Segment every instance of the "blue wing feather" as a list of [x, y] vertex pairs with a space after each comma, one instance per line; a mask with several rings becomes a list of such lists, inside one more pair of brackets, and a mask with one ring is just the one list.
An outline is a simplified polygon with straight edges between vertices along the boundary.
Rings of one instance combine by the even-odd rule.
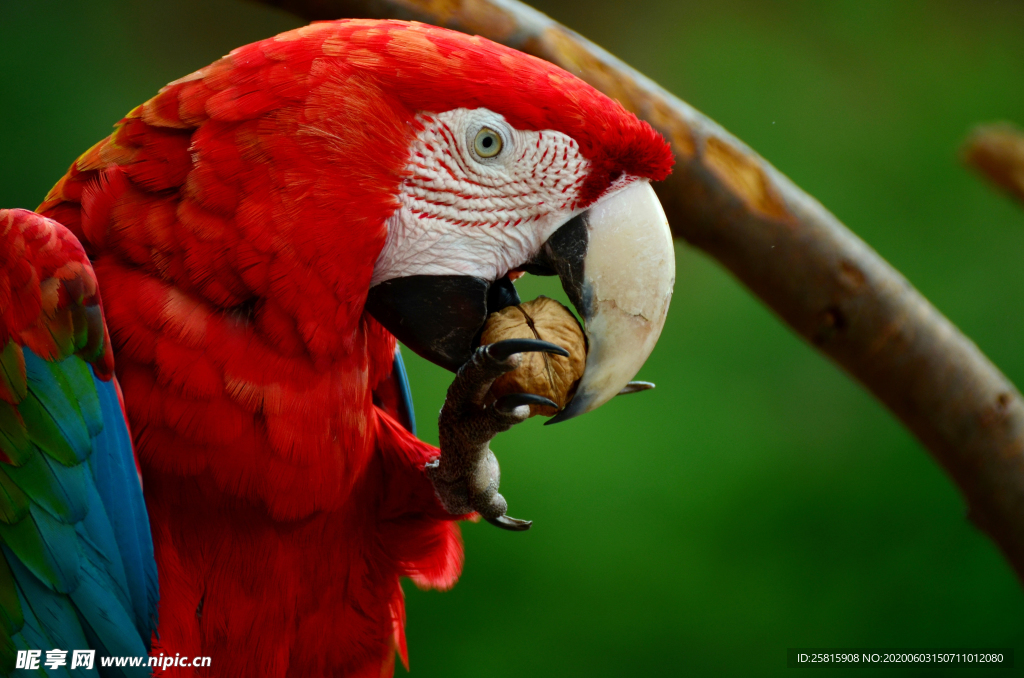
[[97, 449], [106, 450], [106, 454], [94, 454], [92, 461], [97, 489], [110, 520], [118, 544], [132, 602], [136, 626], [148, 641], [156, 627], [155, 613], [158, 597], [158, 580], [148, 519], [140, 483], [138, 478], [132, 444], [114, 384], [95, 380], [104, 422], [117, 422], [105, 426], [94, 442]]
[[70, 467], [64, 466], [44, 454], [35, 454], [26, 463], [19, 467], [10, 466], [5, 469], [8, 476], [21, 487], [47, 486], [53, 489], [52, 494], [32, 496], [33, 501], [46, 511], [55, 519], [65, 523], [74, 524], [83, 518], [88, 509], [84, 501], [84, 488], [89, 481], [87, 467], [83, 464]]
[[[73, 526], [61, 523], [35, 505], [31, 505], [29, 516], [12, 525], [0, 525], [0, 539], [19, 563], [23, 563], [31, 573], [57, 595], [69, 592], [77, 583], [79, 556]], [[35, 553], [41, 554], [42, 558], [32, 558]], [[13, 567], [13, 561], [8, 561]]]
[[[34, 408], [28, 422], [43, 409], [57, 427], [34, 437], [31, 424], [26, 424], [35, 452], [22, 466], [4, 465], [4, 470], [30, 500], [28, 515], [9, 524], [0, 521], [0, 543], [14, 579], [25, 622], [10, 638], [17, 649], [97, 649], [97, 655], [146, 656], [156, 624], [158, 586], [151, 536], [131, 442], [114, 382], [99, 381], [80, 358], [72, 356], [61, 362], [46, 362], [24, 347], [29, 394], [24, 401]], [[148, 676], [151, 671], [141, 668], [102, 668], [103, 675]], [[58, 451], [56, 456], [43, 452], [39, 440]], [[58, 430], [63, 440], [54, 442], [52, 430]], [[60, 669], [39, 675], [67, 675]]]
[[[36, 642], [42, 640], [48, 644], [31, 648], [45, 651], [52, 649], [86, 649], [87, 641], [71, 601], [66, 596], [56, 595], [44, 585], [16, 559], [8, 559], [18, 584], [19, 594], [25, 614], [26, 626], [36, 634]], [[35, 623], [29, 622], [31, 616]]]
[[[54, 367], [63, 367], [63, 363], [48, 363], [25, 348], [25, 359], [27, 378], [30, 385], [30, 393], [36, 396], [44, 409], [56, 424], [74, 455], [73, 461], [80, 462], [87, 460], [91, 447], [91, 438], [79, 406], [68, 397], [63, 371]], [[79, 358], [73, 356], [67, 361], [84, 362]], [[83, 393], [83, 398], [92, 395]]]
[[414, 435], [416, 435], [416, 425], [410, 386], [402, 355], [399, 347], [396, 343], [393, 371], [393, 377], [396, 381], [397, 389], [400, 396], [400, 422]]
[[[36, 617], [30, 602], [32, 602], [19, 585], [17, 591], [24, 617], [24, 625], [20, 633], [16, 634], [12, 639], [14, 645], [17, 650], [35, 650], [47, 647], [55, 648], [54, 641], [45, 634], [43, 623]], [[41, 664], [39, 669], [34, 671], [26, 670], [16, 670], [10, 675], [20, 676], [47, 676], [47, 671]]]

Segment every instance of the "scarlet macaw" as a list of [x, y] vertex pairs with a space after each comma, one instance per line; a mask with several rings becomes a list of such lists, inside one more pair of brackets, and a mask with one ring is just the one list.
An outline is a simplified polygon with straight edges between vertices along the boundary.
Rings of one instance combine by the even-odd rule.
[[[545, 62], [483, 39], [415, 23], [355, 20], [319, 23], [244, 47], [165, 88], [118, 123], [113, 134], [79, 157], [38, 209], [80, 239], [95, 271], [144, 483], [160, 585], [159, 645], [163, 653], [213, 657], [215, 675], [377, 676], [390, 672], [396, 652], [406, 660], [402, 575], [422, 586], [449, 588], [462, 570], [462, 548], [456, 519], [475, 512], [509, 530], [530, 526], [508, 516], [489, 439], [527, 416], [531, 394], [484, 402], [491, 379], [515, 366], [522, 351], [561, 351], [543, 342], [508, 341], [477, 349], [476, 341], [488, 313], [518, 301], [512, 278], [521, 271], [558, 275], [586, 325], [589, 349], [583, 381], [557, 421], [594, 409], [623, 389], [649, 355], [663, 324], [675, 275], [671, 238], [650, 182], [664, 178], [673, 164], [669, 146], [650, 126], [572, 75]], [[396, 339], [434, 363], [458, 372], [442, 413], [440, 451], [414, 437]]]

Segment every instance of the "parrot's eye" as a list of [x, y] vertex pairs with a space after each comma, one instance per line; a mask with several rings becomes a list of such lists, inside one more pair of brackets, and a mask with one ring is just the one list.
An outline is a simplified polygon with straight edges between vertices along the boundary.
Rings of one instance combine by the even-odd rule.
[[503, 147], [503, 142], [500, 135], [495, 131], [487, 127], [483, 127], [477, 134], [474, 144], [474, 149], [477, 155], [483, 158], [491, 158], [497, 156], [501, 151]]

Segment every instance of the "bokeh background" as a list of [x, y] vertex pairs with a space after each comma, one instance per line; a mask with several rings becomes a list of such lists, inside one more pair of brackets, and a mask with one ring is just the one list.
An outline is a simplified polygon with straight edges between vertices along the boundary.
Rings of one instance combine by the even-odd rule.
[[[850, 378], [803, 343], [713, 261], [679, 243], [677, 289], [662, 341], [639, 377], [658, 382], [656, 391], [614, 401], [597, 413], [551, 428], [533, 420], [494, 441], [513, 515], [536, 521], [531, 532], [513, 535], [480, 523], [465, 525], [466, 567], [460, 583], [446, 594], [407, 588], [409, 646], [413, 676], [745, 676], [786, 674], [786, 648], [798, 646], [1015, 647], [1024, 666], [1024, 594], [994, 546], [969, 525], [955, 487], [912, 437]], [[599, 43], [724, 125], [821, 201], [908, 277], [1018, 384], [1024, 384], [1024, 212], [958, 166], [957, 147], [974, 122], [1007, 119], [1024, 125], [1024, 3], [1003, 0], [768, 2], [749, 0], [539, 0], [534, 5]], [[165, 84], [238, 46], [301, 24], [288, 14], [238, 0], [0, 0], [0, 206], [34, 207], [77, 155], [106, 134], [114, 122]], [[437, 443], [436, 419], [450, 375], [412, 356], [409, 362], [422, 438]], [[890, 667], [851, 670], [859, 675], [975, 675], [981, 668]], [[524, 297], [561, 294], [549, 281], [528, 278], [519, 285]]]

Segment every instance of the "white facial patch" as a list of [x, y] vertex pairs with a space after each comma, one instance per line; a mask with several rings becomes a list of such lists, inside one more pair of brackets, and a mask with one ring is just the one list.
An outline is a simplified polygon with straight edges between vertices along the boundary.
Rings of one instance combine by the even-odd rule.
[[424, 128], [413, 143], [408, 168], [410, 175], [400, 186], [399, 207], [387, 223], [387, 241], [376, 263], [372, 284], [410, 275], [469, 275], [493, 281], [530, 260], [554, 231], [575, 214], [575, 199], [587, 173], [587, 161], [580, 155], [576, 141], [559, 131], [523, 131], [512, 128], [501, 115], [486, 109], [457, 109], [417, 118]]

